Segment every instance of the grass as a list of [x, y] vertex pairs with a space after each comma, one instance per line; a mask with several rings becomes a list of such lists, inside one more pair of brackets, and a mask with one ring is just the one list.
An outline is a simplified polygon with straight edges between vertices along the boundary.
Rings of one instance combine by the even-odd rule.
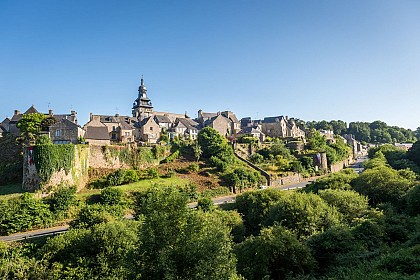
[[[137, 182], [119, 186], [114, 187], [120, 189], [124, 192], [132, 192], [145, 190], [154, 185], [169, 186], [184, 186], [189, 184], [190, 182], [189, 180], [181, 178], [174, 176], [170, 178], [161, 178], [142, 180]], [[100, 194], [101, 189], [84, 189], [76, 195], [80, 200], [86, 200], [90, 196]]]
[[0, 196], [10, 197], [24, 192], [24, 190], [22, 188], [22, 184], [20, 183], [13, 183], [15, 184], [3, 185], [5, 186], [0, 186]]

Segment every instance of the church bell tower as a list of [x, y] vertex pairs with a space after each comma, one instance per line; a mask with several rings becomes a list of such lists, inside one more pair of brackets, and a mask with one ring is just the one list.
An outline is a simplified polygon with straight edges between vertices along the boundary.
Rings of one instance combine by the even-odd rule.
[[145, 85], [144, 84], [144, 80], [142, 75], [141, 82], [141, 83], [138, 89], [138, 98], [134, 101], [132, 111], [133, 117], [140, 118], [148, 117], [152, 115], [153, 113], [153, 107], [151, 101], [147, 96], [147, 89]]

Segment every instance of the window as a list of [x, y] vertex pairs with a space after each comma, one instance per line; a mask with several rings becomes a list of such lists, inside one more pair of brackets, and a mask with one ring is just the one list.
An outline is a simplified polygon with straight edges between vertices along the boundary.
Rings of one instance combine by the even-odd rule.
[[55, 136], [58, 137], [60, 137], [61, 133], [59, 129], [58, 128], [55, 132]]
[[150, 131], [153, 131], [153, 127], [150, 127]]
[[113, 125], [112, 130], [115, 131], [116, 129], [115, 125], [114, 127]]
[[112, 140], [116, 140], [116, 134], [112, 134], [111, 136]]
[[130, 132], [125, 132], [125, 136], [130, 136]]

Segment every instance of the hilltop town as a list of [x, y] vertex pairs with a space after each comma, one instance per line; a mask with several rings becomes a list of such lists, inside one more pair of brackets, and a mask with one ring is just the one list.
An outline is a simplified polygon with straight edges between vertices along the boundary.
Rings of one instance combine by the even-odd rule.
[[[199, 131], [205, 127], [210, 127], [214, 129], [221, 135], [226, 137], [233, 142], [242, 136], [247, 135], [254, 137], [262, 142], [268, 137], [285, 139], [289, 141], [297, 141], [306, 142], [307, 131], [300, 120], [286, 116], [272, 116], [257, 120], [246, 117], [239, 120], [234, 112], [228, 111], [210, 112], [198, 111], [198, 117], [194, 120], [186, 114], [155, 111], [147, 92], [143, 77], [138, 90], [138, 96], [133, 103], [131, 116], [111, 115], [98, 115], [90, 112], [89, 121], [82, 126], [78, 121], [76, 111], [72, 111], [68, 114], [58, 114], [50, 110], [42, 114], [51, 119], [52, 123], [42, 133], [48, 136], [54, 144], [77, 144], [81, 140], [92, 145], [131, 144], [145, 145], [158, 144], [161, 140], [162, 133], [170, 139], [178, 138], [196, 140]], [[17, 136], [21, 134], [17, 124], [23, 116], [39, 112], [33, 105], [24, 112], [15, 110], [11, 118], [5, 118], [0, 124], [0, 135], [9, 134]], [[362, 152], [361, 144], [350, 135], [345, 135], [344, 139], [353, 147], [356, 154]], [[329, 141], [334, 141], [333, 130], [319, 130]]]

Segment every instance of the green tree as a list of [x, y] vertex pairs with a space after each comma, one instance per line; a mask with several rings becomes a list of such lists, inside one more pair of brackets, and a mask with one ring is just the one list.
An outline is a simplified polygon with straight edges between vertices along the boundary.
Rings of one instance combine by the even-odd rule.
[[48, 276], [41, 279], [133, 279], [136, 275], [134, 270], [135, 260], [133, 257], [135, 251], [138, 246], [138, 238], [139, 222], [130, 221], [128, 222], [112, 222], [95, 225], [88, 229], [73, 229], [61, 235], [48, 239], [45, 245], [41, 248], [39, 253], [45, 261], [49, 262]]
[[227, 146], [227, 142], [225, 138], [221, 135], [214, 129], [210, 127], [204, 127], [198, 134], [198, 136], [197, 141], [201, 148], [203, 153], [202, 156], [206, 158], [210, 158], [212, 156], [218, 156], [223, 149], [226, 144]]
[[416, 142], [412, 146], [407, 153], [407, 158], [414, 162], [415, 163], [419, 166], [420, 166], [420, 140]]
[[360, 193], [367, 196], [369, 199], [369, 203], [374, 206], [380, 203], [384, 203], [389, 202], [395, 204], [399, 201], [402, 196], [406, 194], [409, 189], [414, 186], [414, 182], [402, 177], [398, 171], [386, 166], [378, 166], [366, 170], [357, 178], [352, 181], [352, 185], [355, 190]]
[[250, 191], [240, 195], [236, 197], [236, 202], [235, 204], [238, 211], [243, 217], [245, 226], [248, 233], [256, 235], [260, 231], [261, 227], [261, 222], [266, 219], [268, 213], [271, 207], [278, 201], [279, 201], [284, 194], [278, 190], [270, 189], [255, 191]]
[[348, 190], [343, 190], [335, 189], [337, 190], [329, 189], [319, 191], [319, 196], [324, 200], [331, 206], [335, 207], [343, 216], [346, 221], [350, 224], [354, 221], [366, 215], [369, 209], [368, 198], [361, 195], [354, 191]]
[[333, 173], [325, 177], [319, 178], [315, 181], [302, 190], [305, 192], [312, 192], [317, 193], [321, 190], [327, 189], [350, 190], [351, 188], [351, 184], [352, 180], [358, 177], [358, 174], [354, 170], [349, 168], [350, 169], [345, 169], [340, 171], [336, 173]]
[[138, 271], [143, 279], [228, 279], [236, 274], [235, 269], [235, 259], [232, 252], [232, 245], [229, 234], [229, 230], [218, 217], [210, 213], [189, 210], [186, 205], [188, 198], [176, 189], [166, 188], [153, 188], [137, 198], [136, 214], [143, 219], [143, 224], [140, 239], [141, 246], [137, 253], [138, 265]]
[[262, 229], [260, 235], [256, 237], [252, 236], [236, 246], [235, 251], [238, 261], [237, 267], [239, 273], [247, 279], [287, 279], [287, 277], [308, 274], [312, 272], [315, 266], [315, 262], [308, 248], [303, 244], [299, 242], [295, 235], [283, 227], [278, 225], [276, 226]]
[[333, 207], [329, 205], [316, 194], [308, 193], [294, 193], [286, 196], [282, 196], [280, 200], [271, 207], [266, 219], [263, 221], [263, 225], [268, 226], [278, 223], [287, 228], [297, 235], [299, 239], [305, 239], [312, 235], [325, 230], [334, 226], [339, 225], [341, 221], [339, 212]]
[[27, 145], [31, 144], [35, 142], [36, 138], [41, 130], [42, 126], [41, 125], [43, 120], [46, 118], [44, 114], [38, 113], [33, 113], [29, 114], [24, 114], [20, 120], [18, 121], [17, 126], [20, 130], [21, 134], [21, 138], [23, 142]]
[[197, 162], [200, 160], [201, 156], [203, 153], [201, 146], [198, 143], [198, 141], [196, 141], [194, 146], [193, 147], [194, 156]]
[[407, 192], [406, 197], [405, 197], [407, 205], [406, 207], [409, 214], [414, 216], [416, 215], [420, 215], [420, 185], [418, 185], [416, 186]]

